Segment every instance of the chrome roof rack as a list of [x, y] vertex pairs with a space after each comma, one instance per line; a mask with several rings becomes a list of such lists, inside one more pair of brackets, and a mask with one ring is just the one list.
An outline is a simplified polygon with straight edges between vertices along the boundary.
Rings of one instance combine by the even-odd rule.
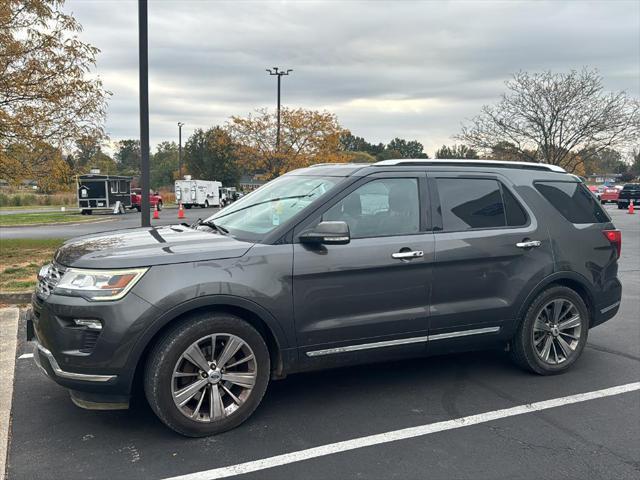
[[372, 164], [374, 166], [411, 166], [415, 165], [434, 166], [490, 166], [502, 168], [514, 168], [544, 170], [562, 173], [566, 173], [566, 170], [559, 166], [543, 163], [510, 161], [490, 160], [458, 159], [392, 159], [390, 160], [385, 160]]

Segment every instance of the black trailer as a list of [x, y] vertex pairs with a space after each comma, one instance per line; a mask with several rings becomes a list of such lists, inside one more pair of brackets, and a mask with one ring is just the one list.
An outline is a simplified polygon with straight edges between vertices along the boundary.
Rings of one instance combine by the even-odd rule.
[[132, 177], [112, 175], [89, 174], [77, 176], [77, 184], [78, 206], [82, 214], [90, 214], [95, 210], [111, 211], [115, 213], [125, 213], [125, 209], [131, 207], [131, 183]]

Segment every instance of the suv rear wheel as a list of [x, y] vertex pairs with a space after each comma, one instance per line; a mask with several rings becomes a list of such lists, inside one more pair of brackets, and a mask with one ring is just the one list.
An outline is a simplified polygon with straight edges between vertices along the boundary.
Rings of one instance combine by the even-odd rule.
[[258, 406], [266, 390], [270, 375], [270, 361], [267, 347], [261, 335], [251, 326], [237, 317], [225, 314], [205, 314], [192, 317], [167, 333], [153, 349], [146, 363], [144, 384], [147, 398], [156, 415], [170, 428], [186, 436], [197, 437], [220, 433], [236, 427], [246, 420]]
[[539, 294], [529, 307], [512, 342], [511, 354], [515, 362], [522, 367], [540, 375], [548, 375], [561, 373], [569, 369], [581, 354], [587, 341], [589, 322], [589, 313], [583, 300], [574, 290], [563, 286], [555, 286], [548, 289]]

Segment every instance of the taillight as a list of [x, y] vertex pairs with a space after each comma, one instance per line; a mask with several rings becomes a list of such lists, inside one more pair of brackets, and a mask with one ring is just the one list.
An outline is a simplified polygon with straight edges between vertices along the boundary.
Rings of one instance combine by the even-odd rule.
[[622, 238], [620, 230], [603, 230], [602, 232], [604, 235], [615, 248], [617, 253], [617, 258], [620, 258]]

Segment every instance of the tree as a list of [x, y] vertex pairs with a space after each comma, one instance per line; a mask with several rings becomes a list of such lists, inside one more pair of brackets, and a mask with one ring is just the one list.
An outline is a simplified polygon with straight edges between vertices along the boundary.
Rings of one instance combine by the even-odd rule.
[[426, 159], [430, 157], [423, 151], [423, 145], [419, 142], [415, 140], [408, 141], [397, 137], [392, 140], [389, 143], [386, 147], [386, 149], [393, 152], [397, 152], [398, 157], [394, 156], [388, 157], [386, 158], [398, 158], [421, 159]]
[[118, 163], [120, 172], [124, 174], [132, 175], [136, 175], [140, 173], [141, 152], [140, 141], [133, 139], [127, 139], [117, 142], [116, 147], [115, 159]]
[[152, 187], [157, 188], [164, 186], [172, 185], [177, 176], [178, 164], [178, 147], [176, 143], [166, 141], [159, 144], [155, 153], [152, 157], [151, 162], [150, 182]]
[[375, 144], [371, 144], [362, 137], [352, 135], [350, 131], [346, 130], [340, 135], [340, 142], [343, 150], [350, 152], [364, 152], [374, 157], [384, 151], [385, 147], [384, 143]]
[[223, 128], [216, 126], [207, 130], [197, 129], [186, 142], [184, 152], [184, 158], [186, 169], [194, 178], [206, 180], [214, 180], [221, 181], [224, 186], [234, 186], [238, 184], [240, 173], [238, 162], [238, 147], [234, 142], [230, 134]]
[[265, 109], [260, 109], [246, 117], [233, 117], [228, 125], [228, 129], [235, 142], [240, 145], [243, 166], [247, 171], [263, 173], [266, 178], [274, 178], [293, 169], [307, 166], [316, 163], [347, 162], [348, 157], [343, 150], [341, 140], [344, 131], [333, 114], [312, 110], [283, 108], [281, 112], [281, 136], [280, 149], [276, 151], [276, 115]]
[[[104, 90], [100, 79], [87, 77], [95, 65], [98, 49], [80, 40], [78, 36], [82, 26], [71, 16], [62, 12], [63, 0], [6, 0], [0, 3], [0, 161], [6, 160], [7, 147], [17, 143], [33, 149], [46, 144], [59, 149], [72, 145], [74, 140], [86, 135], [104, 136], [103, 128], [108, 92]], [[31, 160], [46, 163], [45, 156]], [[37, 168], [43, 164], [30, 166]]]
[[455, 144], [450, 147], [444, 144], [440, 149], [435, 152], [435, 158], [440, 159], [478, 159], [479, 157], [477, 151], [474, 149], [462, 144], [460, 145]]
[[[623, 92], [605, 93], [602, 83], [602, 79], [596, 70], [585, 69], [564, 74], [519, 72], [506, 82], [507, 91], [496, 105], [484, 105], [482, 113], [463, 126], [458, 138], [472, 147], [486, 151], [501, 143], [512, 144], [522, 160], [539, 161], [561, 166], [572, 172], [582, 163], [602, 149], [625, 145], [640, 134], [640, 102]], [[588, 156], [575, 155], [579, 152]]]

